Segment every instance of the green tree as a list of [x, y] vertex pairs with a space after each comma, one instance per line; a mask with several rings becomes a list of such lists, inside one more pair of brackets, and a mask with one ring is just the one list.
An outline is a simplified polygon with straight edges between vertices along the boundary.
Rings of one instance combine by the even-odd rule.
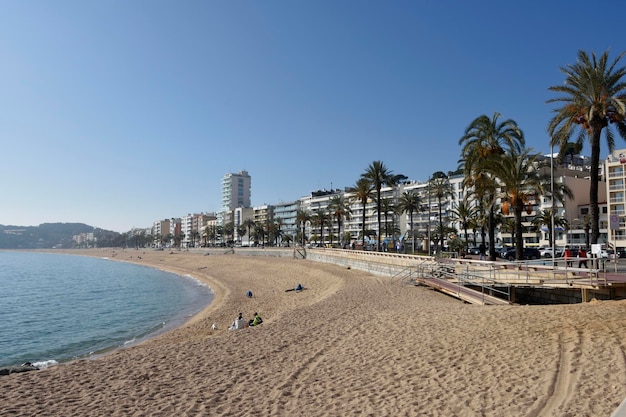
[[[533, 227], [534, 225], [539, 232], [544, 225], [548, 230], [549, 242], [550, 247], [555, 251], [555, 246], [552, 225], [553, 217], [553, 213], [551, 209], [545, 209], [538, 213], [532, 221]], [[561, 227], [565, 229], [567, 226], [567, 222], [565, 218], [554, 214], [554, 227]]]
[[243, 225], [247, 230], [248, 240], [248, 244], [250, 247], [251, 232], [256, 226], [256, 225], [255, 221], [251, 218], [247, 218], [249, 219], [245, 219], [242, 223], [242, 227]]
[[413, 213], [417, 213], [421, 211], [422, 203], [422, 199], [418, 194], [411, 190], [412, 191], [404, 191], [400, 196], [398, 202], [398, 210], [402, 213], [409, 213], [410, 228], [412, 240], [412, 250], [415, 251], [415, 235], [413, 217]]
[[470, 225], [472, 218], [475, 216], [478, 209], [469, 199], [470, 193], [465, 193], [462, 200], [458, 202], [456, 206], [452, 208], [451, 213], [452, 218], [459, 223], [459, 225], [464, 232], [465, 239], [465, 243], [464, 248], [467, 249], [468, 243], [468, 229]]
[[226, 243], [231, 244], [234, 240], [234, 232], [235, 228], [233, 222], [227, 222], [223, 227], [223, 231], [224, 235], [227, 239]]
[[305, 210], [301, 209], [298, 209], [296, 213], [296, 220], [298, 224], [301, 229], [301, 245], [304, 247], [306, 237], [305, 234], [305, 230], [306, 222], [311, 220], [311, 216], [309, 212]]
[[442, 251], [444, 246], [444, 241], [445, 235], [444, 230], [442, 206], [442, 200], [449, 198], [453, 198], [454, 196], [448, 177], [442, 173], [435, 173], [429, 182], [428, 190], [431, 197], [436, 199], [438, 203], [438, 216], [439, 228], [438, 232], [439, 238], [439, 250]]
[[395, 215], [395, 208], [393, 203], [393, 199], [389, 198], [383, 198], [381, 201], [381, 206], [382, 214], [384, 218], [384, 228], [385, 235], [386, 240], [389, 236], [388, 218], [390, 213]]
[[465, 131], [464, 136], [458, 141], [462, 147], [460, 165], [465, 175], [464, 184], [465, 188], [472, 188], [476, 196], [486, 209], [488, 221], [489, 247], [489, 259], [493, 261], [496, 259], [495, 248], [495, 230], [496, 226], [494, 205], [497, 186], [495, 178], [483, 169], [485, 163], [504, 154], [508, 149], [519, 150], [524, 146], [525, 142], [523, 133], [515, 121], [511, 119], [500, 121], [501, 114], [496, 112], [492, 118], [482, 115], [473, 120]]
[[600, 141], [603, 130], [610, 153], [614, 150], [615, 137], [611, 124], [615, 127], [621, 137], [626, 140], [626, 83], [623, 79], [626, 74], [626, 68], [618, 66], [625, 53], [621, 53], [615, 60], [609, 61], [609, 51], [605, 51], [597, 58], [594, 52], [590, 57], [587, 52], [580, 50], [576, 63], [565, 66], [560, 69], [565, 75], [565, 83], [550, 87], [548, 89], [561, 95], [551, 99], [547, 103], [558, 103], [563, 105], [553, 110], [554, 116], [549, 123], [548, 132], [551, 137], [551, 144], [563, 148], [567, 146], [568, 140], [575, 136], [575, 144], [582, 144], [585, 138], [589, 140], [591, 148], [590, 192], [591, 243], [597, 243], [599, 236], [599, 219], [598, 196], [600, 156]]
[[519, 152], [512, 148], [505, 154], [489, 160], [485, 167], [490, 172], [497, 178], [500, 184], [500, 197], [512, 207], [515, 220], [515, 235], [516, 259], [523, 260], [523, 231], [522, 214], [537, 196], [545, 193], [546, 175], [541, 172], [547, 160], [541, 158], [541, 154], [531, 154], [531, 149], [524, 148]]
[[380, 242], [382, 228], [381, 227], [381, 190], [383, 186], [387, 186], [392, 187], [398, 184], [398, 182], [407, 178], [403, 175], [395, 175], [386, 167], [382, 161], [373, 161], [368, 167], [361, 177], [369, 182], [371, 188], [376, 192], [377, 212], [377, 224], [378, 228], [377, 241], [377, 250], [381, 252], [381, 240]]
[[[329, 204], [328, 208], [331, 215], [337, 220], [338, 228], [338, 235], [341, 240], [341, 232], [343, 220], [349, 220], [352, 211], [348, 203], [345, 199], [343, 195], [336, 195], [331, 198]], [[332, 244], [332, 237], [331, 242]]]
[[321, 207], [312, 217], [312, 221], [314, 225], [318, 226], [320, 229], [320, 240], [323, 245], [324, 243], [324, 231], [325, 227], [329, 224], [330, 216], [326, 210]]
[[354, 193], [352, 198], [356, 203], [360, 203], [362, 207], [362, 219], [361, 226], [362, 248], [365, 249], [366, 224], [365, 225], [366, 215], [366, 207], [369, 200], [372, 196], [372, 189], [369, 180], [364, 178], [360, 178], [357, 182], [355, 187], [351, 187], [350, 191]]

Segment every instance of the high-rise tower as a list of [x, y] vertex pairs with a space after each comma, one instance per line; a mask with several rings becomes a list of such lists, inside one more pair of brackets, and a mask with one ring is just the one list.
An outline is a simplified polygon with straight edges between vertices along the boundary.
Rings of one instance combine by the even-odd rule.
[[244, 170], [237, 173], [226, 174], [222, 180], [222, 212], [228, 212], [240, 207], [251, 207], [251, 178], [247, 171]]

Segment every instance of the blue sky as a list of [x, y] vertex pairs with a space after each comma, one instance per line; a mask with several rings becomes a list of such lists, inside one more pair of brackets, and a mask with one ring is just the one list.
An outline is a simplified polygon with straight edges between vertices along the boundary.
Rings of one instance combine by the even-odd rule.
[[559, 68], [575, 62], [578, 49], [600, 53], [609, 48], [614, 58], [625, 49], [624, 3], [616, 1], [587, 2], [405, 1], [142, 1], [8, 1], [0, 3], [0, 102], [0, 224], [26, 226], [49, 222], [80, 222], [121, 232], [137, 227], [150, 227], [155, 220], [220, 209], [221, 178], [226, 173], [247, 170], [252, 177], [252, 204], [259, 205], [295, 200], [317, 189], [351, 187], [372, 161], [381, 159], [393, 172], [424, 181], [434, 172], [456, 170], [460, 151], [458, 142], [468, 124], [479, 115], [499, 112], [519, 123], [529, 146], [542, 153], [550, 152], [546, 130], [551, 113], [549, 86], [564, 82]]

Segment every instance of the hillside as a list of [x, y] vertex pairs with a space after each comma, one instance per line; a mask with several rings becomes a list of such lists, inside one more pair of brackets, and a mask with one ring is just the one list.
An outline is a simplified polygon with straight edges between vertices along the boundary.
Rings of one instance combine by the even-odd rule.
[[123, 246], [125, 241], [125, 236], [113, 231], [109, 231], [80, 223], [45, 223], [38, 226], [24, 226], [0, 225], [0, 249], [36, 249], [85, 247], [88, 244], [79, 244], [73, 240], [74, 235], [93, 233], [97, 247], [116, 247]]

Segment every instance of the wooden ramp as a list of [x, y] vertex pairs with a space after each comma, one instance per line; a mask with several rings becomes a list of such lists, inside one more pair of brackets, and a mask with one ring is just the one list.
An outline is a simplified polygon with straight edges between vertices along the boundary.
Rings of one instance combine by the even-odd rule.
[[415, 282], [429, 287], [446, 294], [472, 304], [485, 305], [507, 305], [511, 304], [509, 301], [460, 285], [454, 283], [447, 280], [433, 277], [414, 277]]

